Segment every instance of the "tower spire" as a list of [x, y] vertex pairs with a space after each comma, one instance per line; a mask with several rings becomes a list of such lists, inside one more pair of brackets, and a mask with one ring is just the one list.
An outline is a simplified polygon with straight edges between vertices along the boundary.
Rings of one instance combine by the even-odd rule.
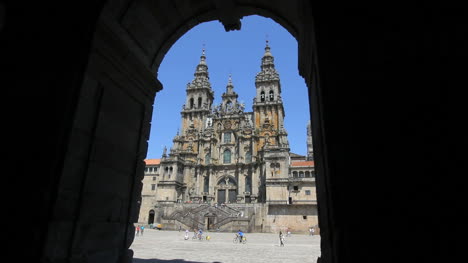
[[226, 92], [222, 94], [222, 98], [223, 100], [228, 99], [232, 101], [232, 102], [236, 100], [238, 98], [238, 94], [234, 91], [234, 86], [232, 80], [232, 76], [233, 75], [229, 74], [228, 82], [226, 88]]
[[258, 73], [256, 77], [256, 82], [266, 81], [270, 81], [274, 80], [279, 81], [279, 75], [277, 72], [275, 68], [274, 62], [274, 58], [271, 52], [271, 49], [269, 45], [269, 41], [270, 40], [266, 39], [265, 51], [263, 56], [261, 60], [261, 72]]
[[187, 89], [202, 88], [207, 88], [211, 90], [211, 85], [209, 81], [208, 65], [207, 65], [206, 61], [205, 48], [203, 43], [202, 53], [200, 57], [200, 60], [196, 68], [194, 75], [195, 78], [191, 82], [187, 84]]

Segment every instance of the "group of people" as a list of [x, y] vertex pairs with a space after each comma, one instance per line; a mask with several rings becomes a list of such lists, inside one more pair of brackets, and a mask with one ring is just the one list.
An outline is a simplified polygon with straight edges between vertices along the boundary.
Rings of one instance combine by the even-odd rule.
[[143, 226], [136, 226], [135, 232], [136, 230], [136, 236], [139, 236], [141, 232], [141, 235], [143, 235], [145, 227]]
[[[193, 232], [194, 234], [192, 238], [202, 240], [203, 236], [203, 231], [200, 227], [199, 229], [193, 229]], [[189, 238], [189, 231], [187, 228], [185, 231], [184, 240], [188, 240]], [[208, 236], [204, 237], [208, 240], [211, 238]]]
[[[282, 232], [281, 230], [279, 233], [279, 236], [280, 246], [284, 246], [285, 236]], [[314, 227], [310, 227], [309, 230], [309, 235], [312, 236], [314, 235], [315, 229]], [[286, 233], [286, 237], [290, 237], [291, 236], [291, 232], [289, 228], [287, 228]]]
[[[193, 233], [194, 233], [193, 239], [197, 239], [201, 240], [203, 237], [203, 232], [202, 228], [198, 228], [200, 229], [193, 229]], [[143, 226], [136, 226], [136, 236], [143, 235], [145, 227]], [[280, 246], [282, 247], [284, 246], [285, 236], [282, 232], [282, 231], [279, 232], [279, 236]], [[240, 243], [241, 243], [243, 239], [244, 241], [245, 235], [240, 229], [237, 233], [237, 237]], [[314, 227], [310, 227], [309, 230], [309, 236], [313, 236], [315, 231]], [[187, 228], [185, 231], [184, 240], [188, 240], [189, 238], [189, 231]], [[286, 237], [290, 237], [291, 236], [291, 232], [289, 228], [287, 228], [286, 233]], [[206, 239], [209, 240], [210, 236], [207, 236]], [[179, 233], [181, 229], [179, 226]]]

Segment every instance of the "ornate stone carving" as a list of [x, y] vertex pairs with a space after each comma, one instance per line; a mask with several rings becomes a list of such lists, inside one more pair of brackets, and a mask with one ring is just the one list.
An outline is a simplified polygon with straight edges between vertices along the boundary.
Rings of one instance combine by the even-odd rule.
[[227, 120], [224, 122], [224, 128], [227, 129], [231, 129], [231, 121]]

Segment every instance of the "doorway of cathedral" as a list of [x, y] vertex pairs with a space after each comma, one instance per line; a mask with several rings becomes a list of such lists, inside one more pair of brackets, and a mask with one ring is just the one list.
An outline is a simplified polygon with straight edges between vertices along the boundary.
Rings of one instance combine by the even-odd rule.
[[218, 204], [229, 203], [235, 203], [237, 199], [237, 185], [234, 179], [226, 176], [219, 180], [217, 187], [217, 202]]
[[222, 204], [226, 202], [226, 200], [225, 196], [226, 190], [224, 189], [218, 189], [217, 201], [218, 204]]
[[228, 203], [235, 203], [237, 199], [237, 189], [229, 189], [228, 192]]

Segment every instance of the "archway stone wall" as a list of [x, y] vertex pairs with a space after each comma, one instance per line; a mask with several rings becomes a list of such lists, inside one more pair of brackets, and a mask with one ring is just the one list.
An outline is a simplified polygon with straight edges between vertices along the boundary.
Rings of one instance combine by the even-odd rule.
[[[133, 252], [129, 249], [134, 237], [134, 224], [137, 220], [145, 165], [143, 161], [147, 151], [151, 119], [156, 93], [163, 88], [157, 77], [158, 67], [170, 47], [186, 32], [198, 24], [206, 21], [219, 20], [227, 30], [240, 30], [240, 19], [244, 16], [258, 14], [271, 18], [285, 27], [299, 41], [299, 69], [309, 85], [312, 74], [310, 64], [313, 53], [311, 34], [310, 6], [307, 1], [289, 1], [287, 5], [265, 0], [259, 1], [147, 1], [109, 1], [103, 10], [97, 24], [71, 133], [61, 181], [58, 187], [59, 197], [55, 206], [55, 214], [59, 217], [65, 213], [70, 217], [51, 222], [44, 257], [47, 261], [56, 262], [70, 259], [85, 262], [131, 262]], [[322, 225], [322, 244], [327, 243], [327, 233]], [[318, 145], [316, 152], [320, 152]]]

